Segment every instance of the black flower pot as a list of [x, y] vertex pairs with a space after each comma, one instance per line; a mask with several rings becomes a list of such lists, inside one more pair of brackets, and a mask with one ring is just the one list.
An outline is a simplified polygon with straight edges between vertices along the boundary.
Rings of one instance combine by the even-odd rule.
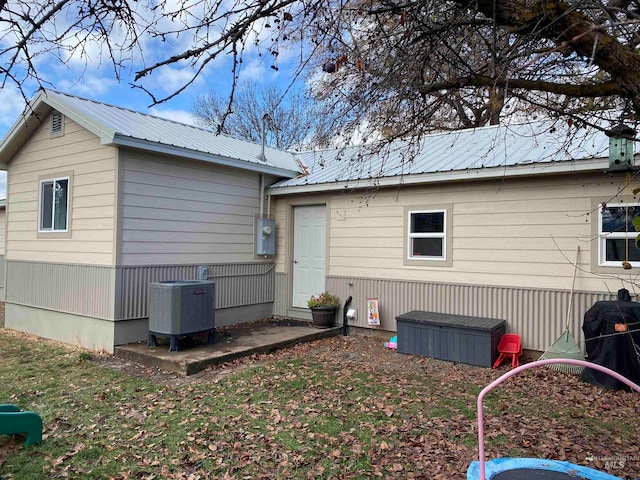
[[311, 309], [313, 324], [313, 326], [320, 328], [331, 328], [334, 324], [337, 307], [315, 307]]

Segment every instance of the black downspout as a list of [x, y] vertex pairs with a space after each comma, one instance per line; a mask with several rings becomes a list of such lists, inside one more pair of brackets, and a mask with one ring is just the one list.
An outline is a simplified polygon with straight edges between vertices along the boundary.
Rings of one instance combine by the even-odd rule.
[[347, 337], [347, 333], [348, 323], [347, 314], [349, 307], [350, 304], [352, 300], [352, 296], [349, 296], [346, 300], [343, 309], [343, 335]]

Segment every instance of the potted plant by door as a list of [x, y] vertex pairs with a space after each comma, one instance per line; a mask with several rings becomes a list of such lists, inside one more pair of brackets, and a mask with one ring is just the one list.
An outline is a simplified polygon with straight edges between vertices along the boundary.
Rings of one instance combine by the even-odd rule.
[[333, 326], [337, 309], [338, 309], [340, 302], [338, 297], [327, 292], [324, 292], [318, 295], [312, 295], [307, 304], [311, 311], [312, 315], [313, 325], [320, 328], [328, 328]]

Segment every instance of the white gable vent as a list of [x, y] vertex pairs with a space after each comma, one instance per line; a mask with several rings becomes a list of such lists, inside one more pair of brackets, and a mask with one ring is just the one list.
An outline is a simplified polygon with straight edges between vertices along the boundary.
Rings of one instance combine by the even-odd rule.
[[51, 135], [59, 135], [63, 133], [64, 120], [63, 116], [60, 112], [54, 111], [51, 118]]

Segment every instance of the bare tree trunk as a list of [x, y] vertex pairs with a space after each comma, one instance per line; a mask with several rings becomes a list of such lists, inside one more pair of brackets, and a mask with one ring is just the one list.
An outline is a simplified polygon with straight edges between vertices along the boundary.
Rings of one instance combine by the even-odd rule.
[[489, 98], [487, 106], [487, 114], [488, 120], [490, 125], [498, 125], [500, 122], [500, 117], [504, 104], [504, 89], [497, 87], [489, 89]]

